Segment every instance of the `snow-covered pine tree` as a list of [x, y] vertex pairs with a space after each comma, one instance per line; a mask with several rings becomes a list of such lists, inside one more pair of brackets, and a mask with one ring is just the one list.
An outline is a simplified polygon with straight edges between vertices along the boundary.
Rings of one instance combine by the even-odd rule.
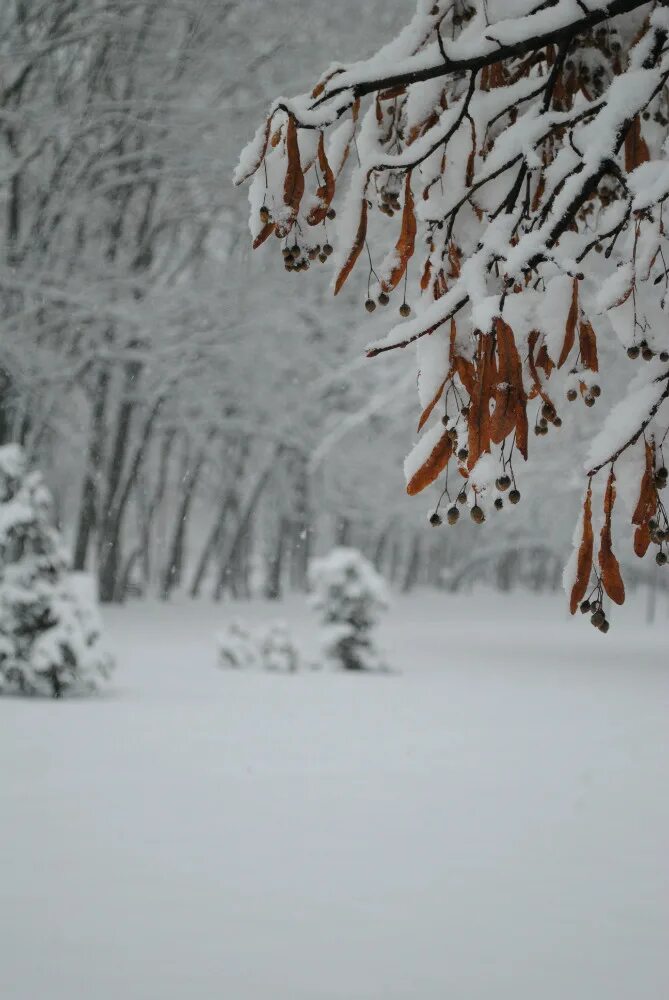
[[311, 605], [320, 615], [323, 631], [323, 647], [327, 659], [337, 666], [352, 670], [374, 669], [382, 665], [382, 658], [373, 634], [381, 612], [388, 606], [385, 582], [372, 565], [358, 550], [339, 546], [322, 558], [313, 560], [309, 574], [312, 593]]
[[59, 533], [52, 522], [52, 500], [39, 472], [28, 470], [24, 451], [17, 445], [0, 446], [0, 688], [3, 692], [55, 696], [93, 692], [112, 669], [112, 659], [102, 643], [100, 623], [92, 594], [85, 591], [81, 574], [72, 574], [68, 571]]
[[[463, 491], [475, 523], [521, 499], [522, 464], [530, 455], [529, 426], [538, 439], [560, 427], [570, 408], [578, 420], [610, 390], [626, 389], [593, 432], [586, 456], [564, 449], [564, 476], [583, 474], [587, 487], [573, 556], [564, 573], [572, 614], [580, 606], [600, 630], [608, 630], [602, 598], [621, 604], [626, 594], [611, 538], [614, 503], [619, 531], [626, 524], [638, 557], [654, 543], [657, 563], [666, 564], [669, 522], [658, 492], [668, 483], [663, 448], [668, 426], [669, 370], [669, 250], [663, 214], [669, 191], [668, 135], [669, 13], [666, 3], [631, 0], [421, 0], [408, 27], [364, 62], [331, 65], [308, 95], [277, 100], [239, 161], [236, 182], [252, 177], [250, 224], [254, 248], [276, 237], [288, 272], [295, 273], [335, 255], [334, 293], [338, 293], [355, 267], [366, 272], [365, 308], [370, 313], [398, 298], [401, 321], [367, 350], [370, 358], [414, 344], [419, 368], [420, 438], [405, 463], [408, 493], [416, 495], [455, 465], [460, 488], [442, 484], [449, 523], [458, 521], [455, 495]], [[593, 493], [598, 492], [599, 523], [593, 527]]]
[[269, 671], [286, 672], [292, 673], [298, 670], [300, 663], [300, 653], [286, 622], [280, 620], [271, 623], [263, 634], [260, 651], [263, 668]]

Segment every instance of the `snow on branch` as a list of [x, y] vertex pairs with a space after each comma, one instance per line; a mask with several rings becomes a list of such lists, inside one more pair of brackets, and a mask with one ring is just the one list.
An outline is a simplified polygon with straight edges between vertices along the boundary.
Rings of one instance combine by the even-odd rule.
[[[562, 425], [561, 399], [591, 408], [629, 360], [646, 362], [624, 400], [604, 419], [586, 466], [591, 478], [635, 452], [646, 476], [645, 449], [651, 448], [654, 489], [663, 488], [669, 336], [666, 312], [669, 270], [663, 207], [669, 192], [669, 11], [665, 5], [626, 0], [516, 1], [512, 6], [493, 0], [421, 0], [407, 28], [369, 59], [350, 65], [331, 65], [308, 95], [277, 99], [240, 159], [235, 182], [250, 179], [250, 228], [254, 248], [278, 238], [286, 271], [296, 273], [333, 258], [335, 295], [356, 271], [366, 275], [365, 309], [370, 313], [399, 297], [400, 321], [367, 349], [370, 357], [417, 344], [422, 437], [406, 464], [409, 493], [419, 492], [457, 464], [474, 520], [484, 520], [487, 509], [518, 501], [518, 455], [528, 460], [530, 423], [537, 438]], [[616, 492], [611, 483], [605, 495], [605, 532], [599, 549], [615, 599], [622, 592], [613, 573], [610, 523]], [[664, 563], [669, 527], [659, 500], [643, 524]], [[599, 351], [603, 333], [617, 333], [618, 347]], [[594, 600], [599, 612], [606, 580]]]

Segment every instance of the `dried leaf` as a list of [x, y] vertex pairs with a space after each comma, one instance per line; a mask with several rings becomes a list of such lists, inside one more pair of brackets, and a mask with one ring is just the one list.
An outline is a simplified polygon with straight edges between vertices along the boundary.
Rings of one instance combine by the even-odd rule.
[[651, 542], [651, 535], [648, 523], [644, 523], [636, 528], [634, 535], [633, 546], [635, 554], [640, 558], [643, 558]]
[[431, 258], [429, 255], [426, 259], [420, 283], [420, 287], [423, 292], [428, 288], [431, 276], [432, 265], [431, 264]]
[[594, 536], [592, 526], [592, 511], [591, 500], [592, 492], [589, 484], [586, 494], [583, 507], [583, 531], [578, 553], [576, 579], [574, 583], [570, 597], [570, 611], [573, 616], [586, 594], [592, 569]]
[[292, 218], [296, 217], [304, 190], [304, 175], [301, 166], [296, 124], [294, 118], [290, 116], [287, 123], [286, 138], [287, 169], [284, 184], [284, 204], [291, 209]]
[[579, 342], [581, 361], [585, 368], [593, 372], [598, 372], [598, 364], [597, 341], [595, 332], [591, 324], [588, 320], [584, 319], [579, 324]]
[[629, 173], [641, 164], [648, 161], [650, 158], [648, 147], [641, 133], [641, 120], [638, 113], [634, 118], [625, 136], [624, 144], [625, 166], [626, 173]]
[[491, 438], [490, 433], [491, 429], [490, 404], [497, 379], [496, 372], [493, 337], [489, 334], [479, 334], [476, 369], [468, 419], [468, 453], [467, 467], [471, 470], [482, 453], [490, 452]]
[[323, 183], [315, 191], [320, 203], [310, 211], [307, 220], [310, 225], [318, 225], [325, 219], [335, 192], [335, 179], [326, 156], [324, 144], [324, 136], [321, 131], [319, 138], [317, 157], [323, 179]]
[[429, 418], [435, 407], [441, 398], [445, 387], [451, 375], [450, 371], [449, 373], [440, 385], [437, 391], [428, 405], [422, 412], [417, 429], [419, 433]]
[[625, 597], [625, 591], [618, 562], [612, 550], [611, 519], [612, 512], [615, 501], [615, 476], [612, 470], [607, 482], [604, 500], [604, 512], [605, 518], [600, 537], [599, 562], [602, 584], [609, 597], [616, 603], [620, 605], [624, 603]]
[[367, 224], [367, 199], [363, 197], [361, 203], [361, 212], [357, 231], [354, 243], [350, 251], [346, 261], [340, 271], [335, 284], [334, 294], [337, 295], [353, 268], [363, 248], [366, 236]]
[[423, 464], [414, 474], [407, 485], [406, 490], [410, 496], [416, 495], [436, 480], [447, 464], [452, 454], [452, 441], [445, 430], [444, 433], [435, 446], [427, 459]]
[[414, 203], [411, 188], [411, 174], [407, 171], [405, 183], [404, 203], [400, 236], [396, 245], [396, 262], [388, 279], [382, 282], [382, 287], [385, 292], [389, 292], [398, 284], [405, 272], [409, 260], [413, 255], [415, 247], [415, 240], [417, 228], [414, 210]]
[[571, 303], [566, 322], [565, 335], [561, 352], [557, 367], [560, 369], [567, 359], [575, 343], [575, 334], [578, 317], [578, 280], [573, 277]]
[[254, 250], [263, 244], [266, 240], [275, 230], [276, 226], [276, 222], [267, 222], [262, 228], [252, 244]]
[[645, 468], [641, 481], [639, 498], [632, 517], [632, 524], [642, 526], [655, 514], [657, 507], [657, 493], [654, 483], [654, 460], [653, 447], [645, 441]]
[[495, 390], [495, 409], [491, 419], [490, 434], [493, 443], [500, 443], [517, 427], [519, 406], [523, 409], [526, 397], [522, 379], [522, 368], [512, 328], [499, 316], [494, 323], [498, 353], [497, 384]]

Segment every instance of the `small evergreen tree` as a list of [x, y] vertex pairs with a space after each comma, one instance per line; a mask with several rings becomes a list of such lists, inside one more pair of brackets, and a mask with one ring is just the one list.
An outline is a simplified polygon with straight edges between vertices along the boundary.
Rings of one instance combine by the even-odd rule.
[[220, 667], [239, 669], [257, 666], [259, 657], [257, 645], [249, 631], [239, 621], [231, 621], [218, 637], [218, 663]]
[[101, 678], [107, 678], [113, 665], [111, 657], [102, 644], [100, 622], [90, 588], [87, 594], [82, 584], [82, 575], [69, 573], [59, 533], [52, 521], [52, 498], [39, 472], [28, 472], [25, 454], [17, 444], [0, 447], [0, 687], [4, 692], [59, 697], [65, 694], [89, 693], [96, 689]]
[[261, 657], [263, 666], [267, 671], [294, 672], [298, 670], [300, 661], [299, 652], [286, 623], [282, 621], [277, 621], [270, 624], [262, 639], [261, 648]]
[[380, 614], [387, 606], [386, 583], [370, 563], [356, 549], [340, 547], [334, 549], [325, 557], [313, 561], [310, 572], [313, 608], [319, 612], [324, 629], [324, 649], [327, 659], [346, 669], [353, 670], [372, 669], [381, 666], [381, 657], [372, 633]]

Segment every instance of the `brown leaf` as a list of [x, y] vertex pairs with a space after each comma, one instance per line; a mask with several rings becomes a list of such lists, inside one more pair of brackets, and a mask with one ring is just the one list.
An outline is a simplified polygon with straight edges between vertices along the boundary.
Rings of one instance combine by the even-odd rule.
[[550, 378], [551, 372], [555, 366], [548, 353], [546, 345], [542, 344], [537, 354], [536, 365], [543, 370], [547, 378]]
[[444, 432], [427, 459], [411, 478], [406, 488], [407, 493], [411, 496], [416, 495], [436, 480], [447, 464], [452, 454], [452, 443], [447, 431]]
[[497, 379], [496, 372], [493, 338], [491, 334], [479, 334], [475, 375], [468, 419], [468, 455], [467, 466], [471, 471], [481, 454], [490, 451], [491, 435], [490, 403]]
[[624, 144], [625, 166], [626, 173], [629, 173], [641, 164], [648, 161], [650, 158], [648, 147], [641, 133], [641, 120], [638, 113], [634, 118], [625, 136]]
[[274, 231], [276, 226], [276, 222], [267, 222], [262, 228], [260, 232], [253, 242], [252, 246], [254, 250], [261, 246]]
[[325, 219], [335, 192], [335, 179], [326, 156], [324, 145], [324, 134], [320, 132], [317, 157], [324, 182], [315, 191], [320, 203], [310, 211], [307, 220], [310, 225], [318, 225]]
[[453, 241], [450, 241], [448, 249], [448, 258], [450, 266], [449, 277], [456, 279], [460, 277], [461, 271], [461, 263], [462, 253], [457, 244]]
[[353, 268], [363, 248], [366, 236], [367, 224], [367, 199], [363, 197], [361, 203], [361, 212], [357, 231], [355, 239], [346, 261], [340, 271], [335, 284], [334, 294], [337, 295]]
[[495, 390], [495, 409], [491, 419], [490, 432], [491, 440], [495, 443], [500, 443], [517, 427], [519, 407], [523, 410], [526, 396], [522, 380], [522, 368], [512, 328], [499, 316], [494, 323], [498, 355], [497, 382]]
[[605, 518], [600, 537], [599, 564], [601, 572], [601, 580], [605, 591], [614, 602], [620, 605], [624, 603], [625, 597], [625, 591], [618, 562], [612, 550], [611, 517], [615, 499], [615, 475], [611, 470], [607, 483], [604, 500], [604, 512]]
[[591, 488], [589, 484], [586, 494], [583, 507], [583, 531], [577, 559], [577, 573], [570, 597], [570, 611], [573, 616], [586, 594], [592, 569], [594, 536], [592, 527]]
[[423, 292], [428, 288], [431, 276], [432, 265], [431, 264], [431, 258], [429, 255], [426, 259], [423, 271], [420, 282], [420, 287]]
[[651, 536], [649, 527], [647, 522], [636, 528], [634, 535], [633, 546], [635, 554], [640, 558], [643, 558], [651, 542]]
[[419, 421], [417, 430], [420, 431], [426, 423], [442, 395], [445, 387], [451, 375], [450, 371], [440, 385], [437, 391], [428, 405], [423, 411]]
[[296, 217], [304, 190], [304, 175], [301, 167], [296, 123], [294, 118], [290, 116], [287, 123], [286, 140], [287, 169], [284, 181], [284, 204], [291, 209], [292, 218]]
[[396, 245], [396, 254], [397, 260], [388, 279], [382, 282], [382, 288], [386, 293], [395, 288], [405, 272], [409, 260], [413, 255], [415, 247], [415, 240], [417, 228], [414, 210], [414, 203], [411, 188], [411, 172], [406, 173], [404, 203], [400, 236]]
[[571, 303], [566, 322], [565, 336], [557, 366], [560, 369], [567, 359], [575, 343], [575, 334], [578, 317], [578, 279], [573, 278]]
[[598, 372], [598, 364], [597, 343], [596, 334], [591, 324], [588, 320], [584, 319], [579, 324], [579, 342], [581, 361], [585, 368], [593, 372]]
[[641, 480], [639, 498], [632, 517], [632, 524], [643, 526], [655, 514], [657, 507], [657, 493], [654, 482], [654, 460], [653, 447], [645, 441], [645, 469]]
[[311, 98], [318, 98], [323, 92], [328, 82], [336, 75], [344, 72], [344, 68], [336, 68], [327, 74], [313, 89], [311, 93]]

